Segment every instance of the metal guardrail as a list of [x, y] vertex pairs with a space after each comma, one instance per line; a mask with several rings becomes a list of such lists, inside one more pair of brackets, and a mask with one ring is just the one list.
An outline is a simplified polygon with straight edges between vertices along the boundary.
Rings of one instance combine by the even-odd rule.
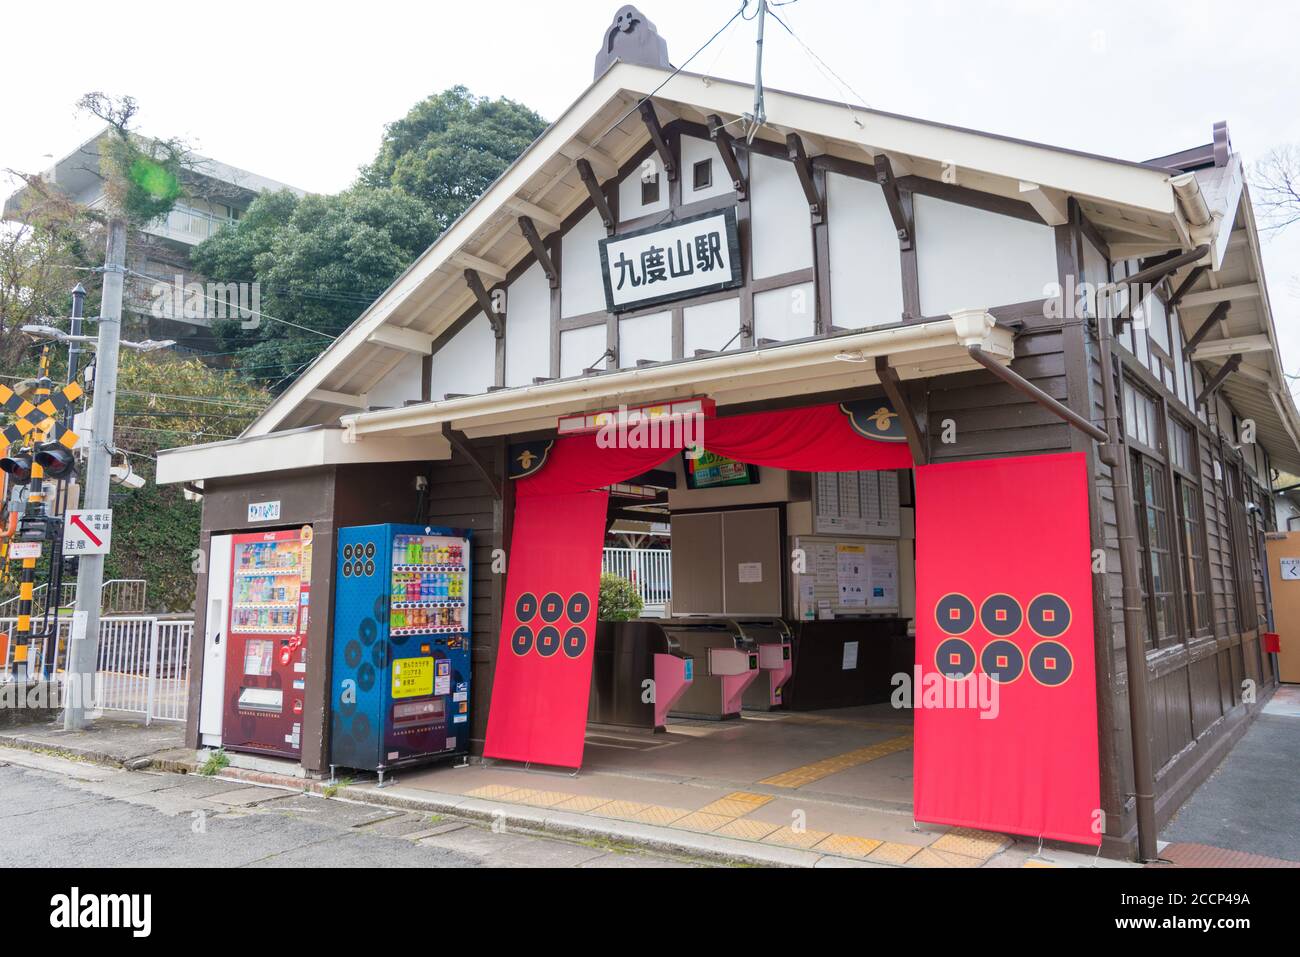
[[[93, 707], [106, 711], [134, 713], [144, 716], [147, 725], [154, 720], [183, 721], [187, 718], [189, 651], [195, 621], [159, 618], [155, 616], [104, 616], [99, 623], [98, 665], [93, 697]], [[63, 679], [73, 620], [71, 614], [62, 614], [57, 620], [57, 639], [48, 637], [29, 648], [28, 667], [33, 673], [41, 670], [43, 662], [52, 660], [51, 671], [58, 680]], [[12, 674], [13, 641], [8, 641], [0, 674], [0, 681]], [[12, 636], [16, 617], [0, 617], [0, 633]]]
[[[104, 582], [101, 588], [101, 615], [113, 615], [144, 614], [147, 610], [147, 581], [140, 579], [113, 579]], [[36, 616], [43, 615], [47, 606], [48, 582], [34, 588], [32, 614]], [[63, 582], [61, 590], [60, 608], [75, 607], [77, 600], [77, 586], [75, 582]], [[16, 615], [19, 596], [0, 601], [0, 617]]]
[[671, 552], [666, 549], [641, 549], [606, 547], [603, 551], [602, 571], [615, 574], [631, 582], [649, 612], [661, 611], [671, 600]]

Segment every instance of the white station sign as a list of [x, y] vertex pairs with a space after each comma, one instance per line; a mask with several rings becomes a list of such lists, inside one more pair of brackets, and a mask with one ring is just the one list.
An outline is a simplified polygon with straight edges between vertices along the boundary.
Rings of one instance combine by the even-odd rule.
[[108, 555], [111, 547], [112, 509], [69, 510], [65, 514], [62, 549], [64, 556], [99, 555]]
[[641, 229], [600, 240], [600, 250], [607, 307], [610, 312], [621, 312], [740, 286], [743, 281], [735, 208], [726, 208], [666, 224]]

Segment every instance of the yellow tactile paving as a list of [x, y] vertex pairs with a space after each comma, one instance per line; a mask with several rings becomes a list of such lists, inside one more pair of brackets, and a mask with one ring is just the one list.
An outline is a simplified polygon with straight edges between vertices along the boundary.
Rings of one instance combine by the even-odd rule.
[[801, 848], [809, 848], [832, 835], [828, 832], [811, 830], [795, 831], [792, 827], [787, 826], [779, 828], [766, 836], [761, 840], [765, 843], [772, 843]]
[[678, 819], [673, 822], [673, 827], [702, 832], [711, 832], [736, 819], [728, 816], [701, 812], [697, 811]]
[[1008, 837], [995, 833], [959, 827], [945, 834], [929, 846], [935, 850], [973, 857], [986, 861], [1011, 842]]
[[644, 823], [663, 825], [668, 825], [690, 814], [689, 809], [656, 805], [650, 805], [644, 810], [632, 816], [632, 820]]
[[699, 811], [731, 817], [740, 817], [771, 801], [771, 796], [747, 792], [734, 792], [699, 809]]
[[881, 845], [882, 841], [849, 835], [837, 834], [832, 834], [814, 846], [814, 850], [840, 855], [864, 859], [873, 851]]
[[953, 853], [935, 850], [929, 846], [922, 849], [908, 861], [908, 866], [944, 868], [979, 867], [984, 863], [981, 859]]
[[506, 796], [512, 794], [517, 791], [524, 790], [514, 786], [502, 785], [488, 785], [465, 792], [466, 796], [488, 799], [507, 799]]
[[589, 813], [602, 806], [611, 802], [609, 798], [587, 795], [577, 795], [552, 806], [558, 810], [564, 810], [579, 813]]
[[891, 842], [884, 842], [870, 853], [868, 860], [901, 865], [911, 860], [922, 848], [918, 846]]
[[631, 820], [638, 814], [646, 810], [650, 805], [644, 803], [620, 800], [614, 800], [602, 805], [590, 812], [595, 816]]
[[567, 792], [536, 790], [530, 789], [512, 794], [508, 798], [511, 802], [540, 807], [552, 807], [577, 796]]
[[1058, 865], [1037, 860], [1029, 859], [1024, 862], [1023, 867], [1026, 868], [1057, 868]]
[[909, 748], [913, 742], [913, 735], [902, 735], [880, 743], [828, 758], [763, 779], [760, 783], [772, 786], [798, 788], [836, 773]]
[[746, 818], [739, 818], [731, 821], [717, 828], [713, 833], [720, 835], [754, 841], [759, 841], [777, 829], [777, 825], [754, 819]]

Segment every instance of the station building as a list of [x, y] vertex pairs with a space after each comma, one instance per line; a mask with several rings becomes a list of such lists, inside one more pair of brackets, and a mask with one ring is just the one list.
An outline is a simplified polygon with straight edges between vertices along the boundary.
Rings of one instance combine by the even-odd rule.
[[[229, 562], [230, 537], [308, 528], [301, 634], [277, 707], [294, 714], [281, 753], [310, 774], [329, 774], [335, 737], [352, 732], [337, 698], [344, 529], [389, 523], [467, 530], [470, 687], [459, 746], [491, 764], [726, 776], [768, 799], [810, 788], [926, 822], [1137, 853], [1226, 754], [1278, 684], [1264, 538], [1274, 527], [1274, 476], [1300, 473], [1300, 419], [1285, 384], [1243, 164], [1221, 123], [1203, 145], [1137, 163], [767, 89], [765, 124], [748, 136], [753, 86], [674, 70], [653, 41], [598, 59], [595, 81], [238, 439], [161, 453], [157, 478], [203, 494], [203, 554]], [[664, 619], [594, 625], [601, 544], [618, 521], [671, 524], [672, 582]], [[200, 571], [187, 735], [191, 746], [222, 744], [228, 655], [242, 654], [230, 625], [229, 571]], [[649, 448], [631, 435], [639, 422], [700, 429], [705, 460], [681, 433]], [[669, 658], [693, 661], [688, 674], [654, 671]]]

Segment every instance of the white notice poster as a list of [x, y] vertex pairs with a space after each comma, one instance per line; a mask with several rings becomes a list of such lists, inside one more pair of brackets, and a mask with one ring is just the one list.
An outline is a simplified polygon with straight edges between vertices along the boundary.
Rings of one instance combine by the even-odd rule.
[[837, 575], [839, 590], [839, 603], [842, 607], [857, 608], [865, 608], [867, 604], [868, 586], [868, 572], [865, 546], [839, 543], [836, 547], [837, 555]]

